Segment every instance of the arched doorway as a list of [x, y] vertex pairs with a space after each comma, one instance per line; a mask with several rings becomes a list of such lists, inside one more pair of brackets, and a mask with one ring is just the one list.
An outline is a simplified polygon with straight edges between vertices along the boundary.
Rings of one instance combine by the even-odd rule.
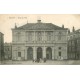
[[33, 48], [31, 47], [29, 47], [27, 51], [27, 58], [28, 60], [32, 60], [33, 58]]
[[43, 48], [39, 47], [37, 49], [37, 59], [41, 59], [40, 58], [42, 59], [42, 49]]
[[52, 50], [49, 46], [46, 50], [46, 57], [49, 61], [50, 60], [52, 59]]

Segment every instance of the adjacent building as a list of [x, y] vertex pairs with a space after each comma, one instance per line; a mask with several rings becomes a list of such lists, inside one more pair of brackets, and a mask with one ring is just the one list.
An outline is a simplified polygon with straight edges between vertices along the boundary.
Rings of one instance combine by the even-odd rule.
[[12, 43], [4, 43], [4, 51], [5, 59], [10, 60], [12, 59]]
[[73, 26], [73, 31], [69, 33], [68, 38], [68, 59], [80, 59], [80, 29], [76, 30], [75, 29]]
[[60, 27], [54, 24], [50, 23], [44, 23], [40, 21], [42, 20], [37, 20], [37, 23], [28, 23], [22, 26], [18, 27], [15, 24], [15, 28], [12, 29], [12, 60], [25, 60], [40, 59], [40, 58], [42, 59], [46, 58], [48, 60], [52, 60], [56, 59], [54, 60], [66, 59], [68, 58], [67, 53], [67, 41], [68, 29], [63, 27], [65, 26], [63, 24], [62, 27]]
[[0, 60], [3, 60], [4, 58], [4, 34], [0, 32]]

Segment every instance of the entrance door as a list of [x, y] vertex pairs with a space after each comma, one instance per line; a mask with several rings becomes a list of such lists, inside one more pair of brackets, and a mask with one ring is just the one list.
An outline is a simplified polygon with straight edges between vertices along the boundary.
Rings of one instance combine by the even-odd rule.
[[29, 47], [27, 51], [27, 58], [28, 60], [32, 60], [33, 58], [33, 48], [31, 47]]
[[52, 50], [49, 46], [46, 50], [46, 57], [49, 61], [50, 60], [52, 59]]
[[39, 47], [37, 49], [37, 59], [41, 59], [40, 58], [42, 59], [42, 49], [43, 48]]

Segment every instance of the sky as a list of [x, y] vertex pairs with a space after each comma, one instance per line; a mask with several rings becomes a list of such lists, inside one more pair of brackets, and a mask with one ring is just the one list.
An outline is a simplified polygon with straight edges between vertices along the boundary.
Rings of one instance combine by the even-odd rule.
[[71, 32], [72, 30], [73, 25], [75, 27], [75, 31], [76, 30], [80, 28], [80, 14], [0, 14], [0, 33], [1, 31], [4, 35], [4, 42], [12, 42], [12, 30], [11, 29], [15, 27], [15, 22], [18, 27], [28, 23], [36, 23], [38, 19], [42, 19], [40, 20], [44, 23], [52, 23], [61, 27], [64, 23], [64, 27], [67, 28], [69, 28]]

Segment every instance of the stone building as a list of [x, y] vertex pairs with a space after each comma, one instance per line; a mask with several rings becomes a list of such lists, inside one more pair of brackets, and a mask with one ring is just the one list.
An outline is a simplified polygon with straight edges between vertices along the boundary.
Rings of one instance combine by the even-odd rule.
[[73, 31], [69, 33], [71, 34], [68, 35], [68, 59], [80, 59], [80, 29], [76, 30], [75, 29], [73, 26]]
[[3, 60], [4, 58], [4, 34], [0, 32], [0, 60]]
[[8, 60], [12, 59], [12, 43], [4, 43], [4, 51], [5, 59], [9, 59]]
[[42, 59], [46, 58], [48, 60], [52, 60], [57, 59], [55, 60], [63, 59], [67, 59], [67, 37], [68, 29], [63, 27], [65, 26], [63, 24], [62, 27], [60, 27], [51, 23], [44, 23], [40, 21], [42, 20], [37, 20], [37, 23], [28, 23], [22, 26], [18, 27], [15, 24], [15, 28], [12, 29], [12, 59], [15, 60], [26, 60], [39, 59], [41, 58]]

